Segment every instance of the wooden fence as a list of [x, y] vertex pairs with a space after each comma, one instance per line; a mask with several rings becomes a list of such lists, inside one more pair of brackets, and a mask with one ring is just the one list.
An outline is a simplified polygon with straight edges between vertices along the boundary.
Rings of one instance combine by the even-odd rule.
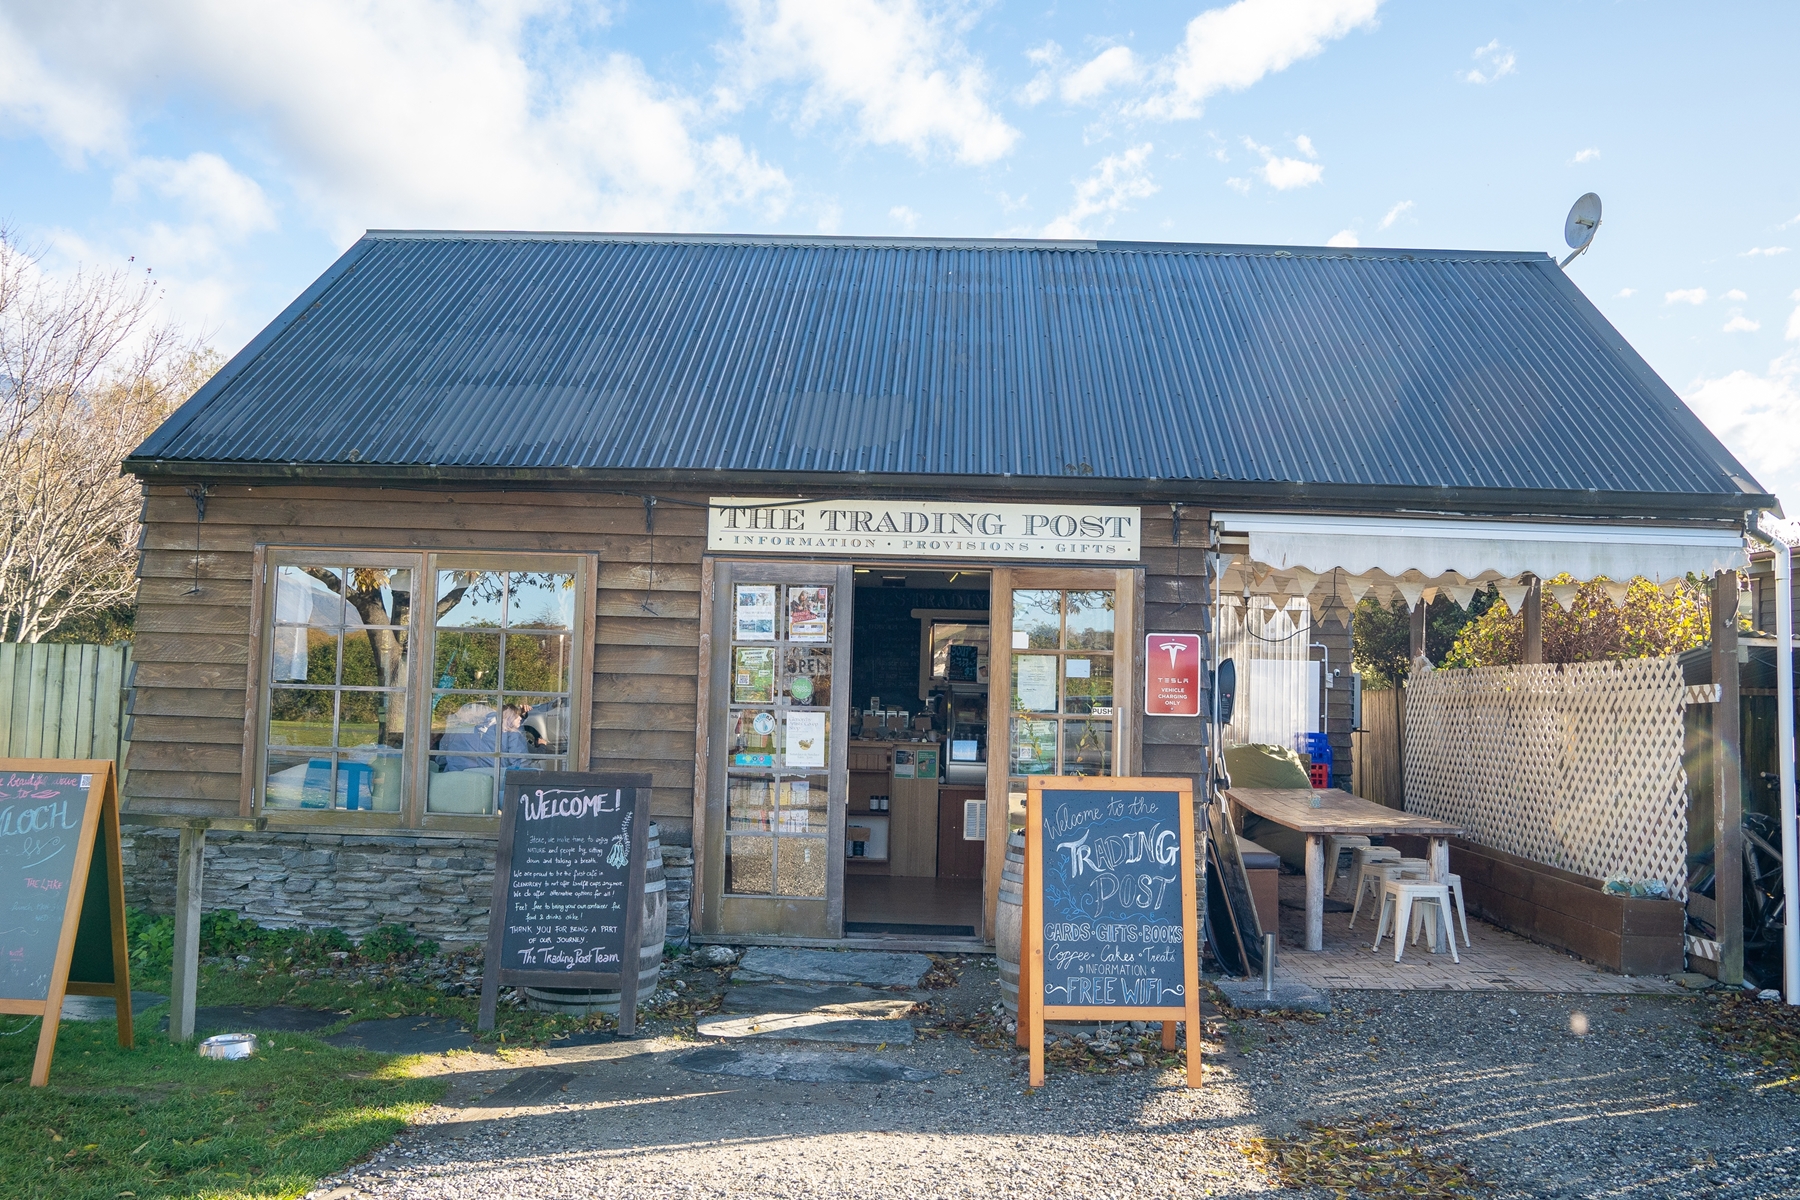
[[1361, 728], [1353, 732], [1353, 793], [1359, 796], [1392, 808], [1403, 809], [1405, 796], [1404, 772], [1405, 694], [1403, 687], [1396, 687], [1378, 691], [1363, 692]]
[[123, 766], [127, 742], [125, 696], [130, 674], [131, 649], [129, 645], [34, 644], [0, 643], [0, 758], [34, 758], [111, 759]]

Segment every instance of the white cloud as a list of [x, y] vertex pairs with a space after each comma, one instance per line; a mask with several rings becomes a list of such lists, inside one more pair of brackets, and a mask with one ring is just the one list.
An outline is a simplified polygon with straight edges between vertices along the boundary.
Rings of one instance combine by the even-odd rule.
[[1143, 143], [1103, 159], [1087, 177], [1076, 182], [1074, 200], [1069, 210], [1055, 218], [1043, 231], [1043, 236], [1053, 238], [1078, 238], [1086, 236], [1083, 224], [1088, 218], [1116, 212], [1130, 207], [1131, 201], [1146, 198], [1159, 190], [1146, 165], [1154, 146], [1150, 143]]
[[216, 228], [221, 234], [234, 239], [275, 226], [275, 215], [260, 185], [215, 154], [198, 151], [184, 160], [145, 158], [134, 161], [114, 179], [114, 196], [123, 200], [135, 200], [142, 189], [181, 203], [192, 215]]
[[1382, 230], [1390, 228], [1403, 215], [1410, 211], [1414, 206], [1414, 201], [1407, 200], [1395, 204], [1384, 216], [1377, 227]]
[[1265, 163], [1261, 172], [1266, 182], [1280, 191], [1309, 186], [1321, 181], [1323, 168], [1318, 164], [1285, 157], [1271, 157]]
[[[853, 112], [859, 136], [870, 144], [902, 146], [922, 159], [939, 150], [966, 164], [990, 163], [1008, 153], [1020, 135], [988, 104], [988, 78], [982, 63], [965, 49], [948, 17], [926, 15], [914, 0], [736, 0], [742, 40], [727, 52], [738, 70], [739, 86], [749, 92], [774, 83], [799, 83], [806, 90], [799, 118], [806, 125], [838, 112]], [[720, 93], [727, 103], [741, 102], [736, 93]]]
[[1243, 194], [1248, 194], [1253, 187], [1253, 183], [1250, 179], [1243, 177], [1230, 177], [1225, 180], [1227, 186]]
[[1722, 299], [1729, 301], [1734, 301], [1739, 302], [1747, 300], [1747, 294], [1741, 290], [1733, 288], [1722, 295]]
[[1771, 246], [1767, 247], [1754, 247], [1744, 253], [1744, 257], [1754, 257], [1759, 256], [1772, 257], [1787, 253], [1789, 248], [1785, 246]]
[[1309, 158], [1317, 159], [1317, 152], [1310, 138], [1306, 134], [1301, 134], [1294, 139], [1294, 143], [1299, 151]]
[[1188, 22], [1182, 45], [1157, 68], [1157, 88], [1138, 108], [1141, 115], [1163, 119], [1194, 118], [1202, 114], [1205, 100], [1219, 91], [1243, 91], [1271, 72], [1279, 72], [1297, 61], [1320, 54], [1328, 43], [1374, 21], [1381, 0], [1240, 0], [1232, 5], [1206, 10]]
[[1636, 289], [1629, 287], [1623, 287], [1615, 294], [1616, 298], [1629, 298], [1635, 295]]
[[1476, 84], [1488, 84], [1513, 73], [1516, 67], [1516, 55], [1509, 47], [1505, 47], [1496, 39], [1474, 50], [1471, 57], [1481, 65], [1460, 75], [1465, 82]]
[[[1312, 185], [1321, 181], [1323, 168], [1320, 164], [1299, 159], [1276, 155], [1270, 147], [1261, 145], [1246, 137], [1243, 141], [1245, 146], [1263, 156], [1264, 162], [1258, 172], [1267, 183], [1278, 190], [1288, 190]], [[1303, 148], [1307, 153], [1313, 151], [1309, 140]]]
[[1800, 504], [1800, 353], [1788, 353], [1772, 361], [1765, 375], [1739, 370], [1719, 378], [1696, 380], [1683, 396], [1688, 405], [1765, 487], [1784, 499], [1784, 508], [1792, 514]]
[[1576, 164], [1581, 164], [1597, 160], [1602, 155], [1598, 147], [1587, 147], [1575, 153], [1570, 162]]
[[1050, 98], [1055, 88], [1054, 73], [1061, 66], [1063, 59], [1061, 48], [1055, 41], [1051, 40], [1025, 51], [1025, 58], [1039, 68], [1032, 78], [1016, 94], [1016, 98], [1027, 107], [1034, 106]]
[[1327, 241], [1327, 246], [1342, 248], [1352, 248], [1360, 246], [1360, 240], [1354, 231], [1350, 229], [1344, 229], [1333, 235]]
[[1665, 293], [1665, 304], [1684, 303], [1695, 305], [1701, 305], [1705, 303], [1708, 297], [1707, 291], [1704, 287], [1673, 290]]
[[1756, 332], [1760, 330], [1760, 323], [1754, 320], [1735, 313], [1725, 324], [1722, 328], [1723, 332], [1731, 333], [1740, 332]]
[[1063, 100], [1072, 104], [1094, 99], [1115, 86], [1135, 80], [1139, 74], [1139, 65], [1129, 47], [1115, 46], [1104, 51], [1079, 68], [1070, 73], [1062, 80], [1059, 91]]
[[916, 229], [919, 219], [919, 214], [908, 206], [901, 205], [890, 208], [889, 217], [905, 231], [910, 233]]
[[708, 131], [709, 118], [695, 98], [652, 79], [636, 59], [622, 54], [548, 64], [535, 59], [527, 22], [542, 5], [410, 0], [372, 7], [350, 0], [264, 7], [175, 0], [151, 8], [118, 0], [32, 9], [31, 45], [36, 58], [105, 114], [76, 113], [52, 136], [99, 151], [105, 128], [128, 128], [128, 114], [153, 107], [171, 79], [180, 79], [208, 102], [251, 118], [260, 151], [311, 219], [345, 242], [367, 227], [690, 228], [715, 223], [728, 208], [749, 206], [775, 216], [792, 191], [783, 173], [732, 136]]
[[1785, 229], [1800, 223], [1800, 214], [1796, 214], [1796, 216], [1788, 220], [1783, 222], [1776, 227], [1779, 229]]

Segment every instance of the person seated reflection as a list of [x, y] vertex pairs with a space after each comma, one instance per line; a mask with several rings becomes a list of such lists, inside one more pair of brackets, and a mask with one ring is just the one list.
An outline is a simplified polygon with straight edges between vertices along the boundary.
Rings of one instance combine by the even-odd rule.
[[[497, 733], [502, 765], [508, 770], [535, 769], [536, 764], [524, 756], [531, 748], [521, 728], [523, 718], [519, 706], [510, 703], [498, 712], [484, 705], [467, 705], [452, 718], [449, 728], [439, 741], [440, 751], [493, 751]], [[445, 771], [493, 770], [494, 754], [451, 754], [443, 760]]]

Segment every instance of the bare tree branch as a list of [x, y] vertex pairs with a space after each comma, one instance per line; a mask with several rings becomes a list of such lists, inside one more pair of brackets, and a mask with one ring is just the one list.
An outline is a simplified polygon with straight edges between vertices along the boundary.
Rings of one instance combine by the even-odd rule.
[[217, 357], [171, 328], [149, 325], [155, 289], [122, 271], [100, 276], [79, 272], [58, 283], [41, 272], [35, 259], [0, 228], [0, 641], [35, 642], [63, 621], [128, 601], [134, 593], [141, 492], [136, 480], [120, 474], [120, 461], [216, 368]]

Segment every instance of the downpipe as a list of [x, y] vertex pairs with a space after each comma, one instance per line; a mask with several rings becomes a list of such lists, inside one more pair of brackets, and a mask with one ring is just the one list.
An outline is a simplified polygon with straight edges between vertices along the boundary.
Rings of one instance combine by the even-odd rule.
[[1796, 807], [1792, 547], [1800, 542], [1800, 522], [1778, 518], [1766, 510], [1759, 512], [1752, 533], [1772, 547], [1776, 596], [1777, 735], [1784, 901], [1784, 995], [1786, 1004], [1800, 1007], [1800, 844], [1799, 815]]

